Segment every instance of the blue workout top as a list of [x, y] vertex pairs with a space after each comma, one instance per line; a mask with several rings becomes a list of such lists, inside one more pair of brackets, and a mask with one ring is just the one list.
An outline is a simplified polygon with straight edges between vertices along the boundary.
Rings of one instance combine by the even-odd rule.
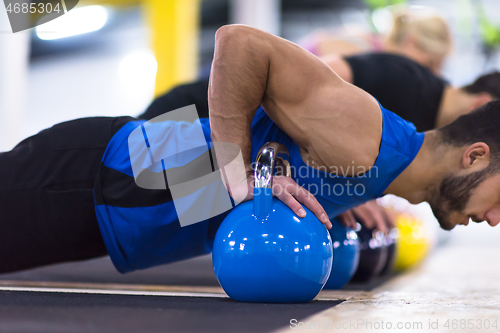
[[[146, 189], [139, 187], [134, 180], [133, 166], [137, 158], [148, 159], [147, 151], [162, 151], [167, 157], [169, 147], [176, 146], [195, 147], [187, 157], [160, 160], [149, 168], [155, 173], [170, 168], [181, 167], [191, 161], [200, 160], [210, 149], [210, 126], [207, 118], [191, 123], [170, 121], [148, 124], [143, 121], [132, 121], [120, 129], [110, 141], [103, 157], [100, 171], [94, 191], [96, 214], [107, 250], [117, 270], [123, 273], [190, 258], [211, 252], [216, 231], [229, 211], [195, 224], [181, 226], [173, 199], [173, 189]], [[391, 112], [381, 107], [383, 118], [383, 131], [379, 154], [374, 166], [369, 170], [338, 170], [337, 176], [311, 167], [302, 160], [298, 145], [270, 119], [261, 107], [257, 112], [252, 123], [252, 160], [254, 160], [258, 151], [266, 142], [273, 141], [284, 144], [289, 149], [292, 178], [314, 195], [323, 206], [331, 219], [347, 210], [367, 201], [381, 196], [387, 187], [415, 158], [423, 142], [424, 134], [418, 133], [413, 125]], [[145, 141], [143, 152], [134, 151], [132, 158], [128, 142], [135, 132], [137, 139]], [[213, 198], [204, 199], [199, 192], [193, 202], [194, 210], [202, 209], [203, 205], [214, 205]], [[161, 133], [160, 140], [148, 139], [148, 133]], [[204, 142], [202, 146], [191, 139], [196, 136]], [[359, 177], [343, 177], [342, 174], [355, 174]], [[200, 123], [203, 133], [199, 133]]]

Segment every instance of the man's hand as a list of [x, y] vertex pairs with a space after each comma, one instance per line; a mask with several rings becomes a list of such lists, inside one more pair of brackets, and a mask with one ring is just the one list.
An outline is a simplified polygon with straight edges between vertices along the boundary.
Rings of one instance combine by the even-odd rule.
[[324, 209], [313, 195], [305, 189], [297, 184], [292, 178], [284, 176], [273, 176], [273, 195], [275, 196], [291, 209], [298, 217], [305, 217], [306, 213], [301, 204], [301, 203], [306, 207], [329, 229], [331, 229], [332, 225]]
[[357, 229], [357, 221], [354, 215], [352, 210], [348, 210], [337, 217], [343, 226], [354, 229]]
[[[332, 225], [325, 211], [314, 196], [305, 189], [297, 184], [292, 178], [284, 176], [274, 176], [272, 188], [273, 190], [273, 195], [286, 205], [298, 216], [302, 218], [306, 216], [306, 212], [303, 208], [301, 204], [308, 208], [329, 230], [332, 226]], [[253, 189], [254, 185], [253, 176], [252, 177], [248, 177], [246, 181], [239, 184], [228, 189], [233, 199], [238, 203], [253, 199]]]
[[[302, 218], [306, 216], [306, 212], [303, 208], [301, 203], [305, 206], [329, 229], [333, 227], [325, 211], [314, 196], [305, 189], [297, 184], [291, 177], [274, 175], [272, 185], [273, 195], [286, 205], [298, 216]], [[239, 178], [228, 175], [226, 168], [223, 172], [224, 183], [234, 201], [239, 203], [253, 199], [254, 178], [253, 172], [248, 172], [245, 179], [241, 178], [241, 172]], [[231, 178], [233, 181], [226, 181]]]
[[388, 215], [382, 206], [378, 205], [376, 201], [373, 200], [354, 208], [351, 210], [344, 213], [338, 217], [342, 224], [347, 227], [355, 228], [357, 220], [365, 227], [370, 229], [375, 228], [384, 233], [387, 233], [390, 229], [394, 228], [394, 222], [392, 218]]

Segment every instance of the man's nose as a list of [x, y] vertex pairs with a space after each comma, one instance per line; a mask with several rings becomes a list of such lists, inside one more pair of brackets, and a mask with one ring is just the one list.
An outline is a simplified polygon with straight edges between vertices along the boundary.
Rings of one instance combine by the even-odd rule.
[[494, 227], [500, 223], [500, 208], [497, 208], [497, 209], [489, 211], [485, 216], [490, 226]]

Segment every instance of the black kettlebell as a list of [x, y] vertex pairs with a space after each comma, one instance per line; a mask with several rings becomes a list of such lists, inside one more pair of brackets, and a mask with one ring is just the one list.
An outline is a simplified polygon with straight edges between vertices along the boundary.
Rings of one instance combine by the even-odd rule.
[[384, 241], [383, 239], [384, 244], [387, 248], [387, 256], [386, 261], [380, 275], [383, 276], [387, 275], [391, 273], [393, 268], [396, 255], [396, 244], [399, 233], [397, 228], [392, 228], [387, 235], [384, 235]]
[[369, 282], [375, 277], [379, 276], [387, 262], [388, 252], [388, 247], [384, 245], [384, 237], [383, 233], [375, 229], [369, 229], [358, 224], [357, 232], [360, 245], [360, 255], [358, 268], [351, 281], [356, 282]]

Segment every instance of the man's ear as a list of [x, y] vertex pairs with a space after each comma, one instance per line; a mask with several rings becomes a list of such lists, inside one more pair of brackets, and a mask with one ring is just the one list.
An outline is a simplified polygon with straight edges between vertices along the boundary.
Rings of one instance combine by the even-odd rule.
[[462, 162], [463, 167], [467, 169], [467, 168], [476, 167], [484, 163], [488, 164], [490, 156], [490, 148], [486, 143], [482, 142], [478, 142], [471, 145], [467, 147], [463, 155]]
[[471, 110], [473, 110], [488, 103], [493, 100], [492, 96], [489, 94], [485, 92], [480, 92], [482, 93], [475, 94], [471, 107]]

